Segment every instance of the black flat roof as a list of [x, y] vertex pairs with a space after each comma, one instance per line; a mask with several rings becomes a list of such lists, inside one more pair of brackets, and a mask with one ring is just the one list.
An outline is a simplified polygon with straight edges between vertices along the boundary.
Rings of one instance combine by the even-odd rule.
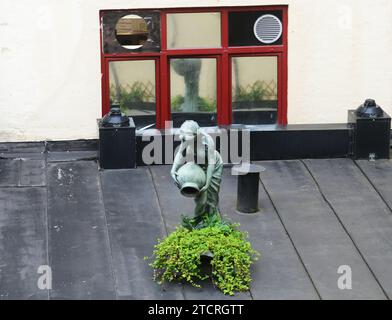
[[[80, 142], [79, 147], [62, 144], [40, 143], [0, 144], [0, 299], [227, 299], [207, 281], [200, 290], [184, 285], [166, 285], [164, 290], [152, 280], [152, 271], [144, 257], [151, 255], [156, 240], [172, 231], [178, 223], [181, 214], [192, 215], [194, 201], [182, 197], [171, 181], [169, 166], [140, 167], [133, 170], [99, 171], [96, 159], [96, 145], [92, 142]], [[220, 204], [222, 213], [241, 225], [241, 230], [248, 231], [253, 247], [261, 253], [261, 259], [252, 266], [252, 283], [250, 291], [235, 295], [235, 299], [383, 299], [392, 298], [392, 162], [388, 160], [373, 162], [345, 159], [261, 161], [267, 171], [261, 173], [260, 188], [260, 213], [252, 215], [238, 214], [235, 210], [237, 177], [231, 175], [229, 167], [225, 169], [221, 187]], [[37, 270], [40, 265], [50, 265], [53, 272], [53, 289], [49, 292], [37, 288]], [[351, 266], [353, 273], [353, 290], [340, 290], [337, 285], [338, 268], [343, 265]]]

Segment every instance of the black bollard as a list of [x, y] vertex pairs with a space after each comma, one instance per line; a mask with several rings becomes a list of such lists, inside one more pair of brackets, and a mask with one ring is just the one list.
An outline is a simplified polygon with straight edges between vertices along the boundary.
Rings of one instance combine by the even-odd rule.
[[259, 211], [259, 184], [260, 172], [262, 172], [266, 169], [260, 166], [248, 163], [244, 163], [239, 166], [235, 166], [232, 170], [232, 174], [238, 176], [237, 189], [237, 203], [236, 208], [239, 212], [244, 213], [255, 213]]
[[135, 125], [132, 118], [130, 118], [121, 113], [119, 105], [112, 104], [110, 112], [102, 119], [98, 122], [99, 130], [99, 158], [100, 168], [105, 169], [127, 169], [136, 167], [136, 154]]
[[355, 159], [367, 159], [371, 160], [382, 159], [390, 159], [391, 117], [383, 111], [381, 107], [376, 104], [375, 100], [371, 99], [367, 99], [360, 107], [355, 110], [349, 110], [348, 115], [348, 122], [353, 129], [352, 148], [352, 154]]

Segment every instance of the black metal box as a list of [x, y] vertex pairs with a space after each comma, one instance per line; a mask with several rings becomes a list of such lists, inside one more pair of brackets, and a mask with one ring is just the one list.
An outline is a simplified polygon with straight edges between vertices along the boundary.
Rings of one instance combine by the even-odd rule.
[[391, 117], [384, 112], [382, 116], [373, 118], [371, 117], [364, 117], [358, 116], [356, 110], [348, 110], [348, 123], [354, 128], [353, 132], [352, 151], [354, 159], [390, 159], [390, 145], [391, 123]]
[[130, 118], [130, 125], [125, 127], [103, 127], [101, 124], [101, 120], [98, 121], [99, 131], [99, 161], [101, 169], [128, 169], [136, 167], [136, 149], [135, 126], [132, 118]]

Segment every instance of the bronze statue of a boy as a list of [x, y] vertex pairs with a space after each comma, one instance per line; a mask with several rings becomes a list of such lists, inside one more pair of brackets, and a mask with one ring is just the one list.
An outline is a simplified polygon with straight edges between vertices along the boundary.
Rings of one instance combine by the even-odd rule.
[[203, 131], [195, 121], [189, 120], [183, 123], [180, 129], [180, 134], [181, 144], [179, 150], [175, 156], [173, 165], [171, 171], [171, 175], [176, 185], [180, 188], [180, 184], [178, 180], [178, 170], [187, 162], [193, 162], [201, 167], [206, 175], [205, 184], [200, 190], [195, 199], [196, 206], [194, 211], [195, 217], [199, 219], [205, 214], [210, 215], [219, 214], [219, 193], [223, 166], [223, 162], [219, 153], [215, 148], [215, 143], [211, 136]]

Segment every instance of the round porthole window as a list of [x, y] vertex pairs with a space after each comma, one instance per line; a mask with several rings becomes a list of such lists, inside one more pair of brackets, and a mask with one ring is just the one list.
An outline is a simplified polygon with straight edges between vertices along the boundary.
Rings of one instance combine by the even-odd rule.
[[276, 42], [281, 37], [283, 30], [282, 24], [280, 20], [275, 16], [270, 14], [261, 15], [257, 20], [254, 25], [254, 34], [257, 39], [261, 42], [265, 44], [270, 44]]
[[115, 33], [117, 41], [126, 49], [138, 49], [142, 47], [148, 38], [148, 29], [146, 21], [141, 17], [137, 15], [131, 14], [132, 15], [127, 15], [119, 19], [115, 27]]

